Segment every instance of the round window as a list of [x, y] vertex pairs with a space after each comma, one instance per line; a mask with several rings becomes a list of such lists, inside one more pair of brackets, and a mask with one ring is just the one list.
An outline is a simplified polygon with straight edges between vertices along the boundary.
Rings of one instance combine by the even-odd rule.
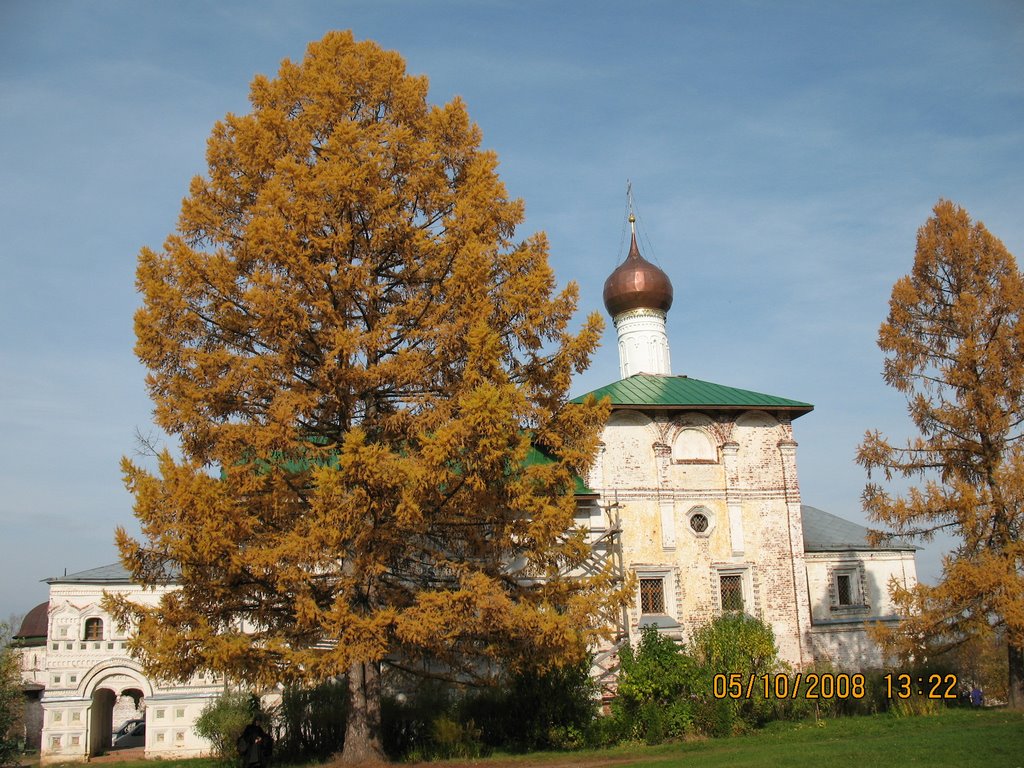
[[702, 513], [695, 513], [690, 518], [689, 522], [693, 531], [697, 533], [702, 533], [706, 532], [709, 526], [709, 521], [707, 516]]

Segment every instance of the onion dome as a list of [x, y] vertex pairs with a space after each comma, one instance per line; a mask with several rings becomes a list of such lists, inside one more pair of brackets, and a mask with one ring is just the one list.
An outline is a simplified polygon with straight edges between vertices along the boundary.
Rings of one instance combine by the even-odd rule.
[[[630, 310], [639, 308], [654, 309], [668, 312], [673, 302], [673, 289], [670, 281], [665, 272], [642, 257], [638, 249], [634, 224], [628, 256], [609, 276], [604, 283], [603, 299], [608, 312], [613, 317]], [[630, 221], [633, 225], [635, 220], [631, 213]]]
[[45, 602], [36, 606], [24, 616], [19, 632], [12, 637], [22, 645], [32, 644], [31, 640], [38, 640], [42, 642], [34, 644], [45, 644], [48, 630], [48, 613], [49, 603]]

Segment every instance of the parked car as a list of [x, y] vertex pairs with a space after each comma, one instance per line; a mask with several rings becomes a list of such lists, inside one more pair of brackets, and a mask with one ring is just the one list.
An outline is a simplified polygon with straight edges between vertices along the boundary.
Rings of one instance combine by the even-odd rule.
[[145, 719], [131, 719], [122, 724], [114, 733], [112, 739], [112, 748], [127, 748], [145, 746]]

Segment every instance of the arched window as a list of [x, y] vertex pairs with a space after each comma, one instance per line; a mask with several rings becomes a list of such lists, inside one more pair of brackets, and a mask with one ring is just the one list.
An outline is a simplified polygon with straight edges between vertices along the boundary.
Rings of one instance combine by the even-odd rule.
[[678, 462], [689, 463], [716, 463], [718, 459], [717, 449], [705, 432], [695, 428], [684, 428], [676, 438], [673, 447], [673, 459]]
[[102, 619], [96, 618], [90, 618], [85, 620], [85, 640], [103, 640], [103, 623]]

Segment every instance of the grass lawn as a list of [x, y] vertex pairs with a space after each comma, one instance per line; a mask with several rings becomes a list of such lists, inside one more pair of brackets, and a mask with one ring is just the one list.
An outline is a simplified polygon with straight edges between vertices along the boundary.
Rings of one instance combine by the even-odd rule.
[[914, 766], [961, 768], [965, 766], [983, 766], [987, 768], [1024, 768], [1024, 713], [993, 710], [951, 709], [937, 715], [899, 718], [888, 715], [823, 720], [817, 726], [813, 723], [777, 723], [751, 736], [656, 748], [638, 755], [633, 765], [686, 766], [745, 768], [767, 766], [794, 768], [856, 768]]
[[[1024, 768], [1024, 713], [1004, 710], [949, 709], [932, 716], [898, 718], [888, 714], [797, 723], [776, 723], [748, 736], [655, 746], [626, 746], [605, 750], [568, 753], [544, 753], [467, 761], [433, 762], [435, 768], [578, 768], [593, 767], [708, 768], [848, 768], [923, 766], [930, 768], [981, 766], [985, 768]], [[212, 768], [218, 765], [210, 759], [113, 762], [109, 768]]]
[[[976, 765], [985, 768], [1024, 768], [1024, 713], [1001, 710], [941, 709], [937, 715], [899, 718], [889, 714], [796, 723], [780, 722], [747, 736], [648, 747], [636, 746], [577, 753], [548, 753], [480, 761], [471, 765], [516, 768], [583, 768], [587, 766], [670, 768], [855, 768], [918, 766], [933, 768], [963, 768]], [[435, 765], [454, 768], [456, 763]]]

